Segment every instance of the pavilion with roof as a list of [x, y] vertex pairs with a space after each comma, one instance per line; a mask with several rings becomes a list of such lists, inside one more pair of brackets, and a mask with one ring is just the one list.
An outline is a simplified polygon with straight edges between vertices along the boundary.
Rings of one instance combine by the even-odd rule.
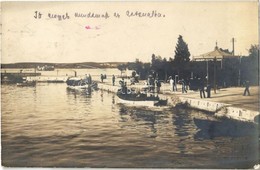
[[228, 50], [223, 50], [217, 46], [217, 42], [216, 41], [216, 45], [214, 50], [210, 52], [203, 54], [202, 54], [198, 56], [193, 56], [193, 61], [206, 61], [207, 77], [207, 82], [208, 84], [209, 76], [209, 68], [208, 63], [209, 61], [213, 61], [214, 63], [214, 90], [216, 94], [216, 65], [217, 61], [220, 61], [221, 65], [221, 69], [222, 67], [223, 58], [224, 59], [231, 58], [235, 58], [239, 59], [239, 56], [235, 56], [234, 53], [234, 49], [232, 53], [229, 53]]
[[226, 52], [220, 48], [220, 49], [218, 48], [217, 43], [216, 41], [216, 45], [214, 50], [210, 52], [203, 54], [202, 54], [198, 56], [193, 56], [193, 60], [196, 61], [211, 61], [215, 59], [218, 61], [220, 61], [226, 58], [238, 58], [238, 56], [236, 56], [233, 54]]

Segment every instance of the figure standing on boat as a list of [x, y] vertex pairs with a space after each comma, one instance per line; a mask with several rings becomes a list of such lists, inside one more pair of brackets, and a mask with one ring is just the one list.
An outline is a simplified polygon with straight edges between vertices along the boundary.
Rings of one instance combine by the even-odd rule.
[[101, 75], [101, 81], [103, 84], [103, 82], [104, 77], [102, 73]]
[[161, 83], [159, 79], [157, 77], [155, 81], [156, 88], [156, 92], [159, 93], [160, 91]]
[[115, 84], [115, 76], [113, 74], [112, 79], [112, 83], [114, 87]]
[[170, 87], [170, 91], [174, 91], [174, 81], [172, 77], [171, 76], [169, 77], [170, 81], [169, 79]]
[[89, 74], [88, 78], [89, 84], [92, 84], [92, 78], [90, 74]]
[[155, 83], [154, 79], [152, 75], [149, 75], [148, 78], [147, 83], [149, 88], [149, 92], [154, 92], [155, 87]]

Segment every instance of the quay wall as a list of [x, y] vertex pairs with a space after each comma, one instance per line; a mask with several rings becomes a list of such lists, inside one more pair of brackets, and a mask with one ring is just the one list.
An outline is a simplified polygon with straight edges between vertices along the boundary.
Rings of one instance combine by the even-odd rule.
[[179, 97], [181, 103], [188, 105], [189, 107], [207, 111], [215, 113], [215, 116], [220, 117], [225, 117], [242, 121], [246, 121], [255, 122], [256, 117], [259, 115], [259, 112], [245, 109], [241, 108], [234, 107], [229, 104], [222, 103], [218, 102], [206, 101], [208, 100], [193, 99], [181, 97]]
[[[159, 96], [164, 99], [167, 98], [168, 100], [168, 105], [172, 106], [176, 106], [178, 104], [183, 104], [191, 108], [193, 108], [214, 113], [215, 116], [220, 117], [224, 117], [232, 119], [234, 119], [242, 121], [256, 122], [256, 117], [259, 116], [259, 112], [240, 108], [230, 106], [229, 104], [222, 103], [218, 102], [214, 102], [205, 100], [197, 99], [193, 99], [185, 97], [181, 97], [174, 95], [160, 94]], [[113, 86], [108, 84], [104, 84], [98, 83], [98, 88], [106, 91], [116, 93], [119, 87], [120, 86]]]

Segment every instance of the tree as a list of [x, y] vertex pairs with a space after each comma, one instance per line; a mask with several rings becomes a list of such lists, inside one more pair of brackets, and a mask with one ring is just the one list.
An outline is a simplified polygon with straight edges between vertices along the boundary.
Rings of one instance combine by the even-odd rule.
[[121, 75], [122, 77], [122, 72], [126, 70], [127, 69], [127, 65], [123, 64], [118, 65], [117, 68], [121, 71]]
[[131, 62], [127, 63], [127, 68], [130, 70], [135, 70], [135, 73], [138, 74], [140, 79], [146, 79], [146, 78], [148, 75], [150, 68], [150, 63], [141, 63], [143, 62], [139, 61], [139, 58], [138, 60], [137, 58], [135, 62]]
[[257, 60], [258, 60], [259, 50], [259, 49], [258, 45], [251, 45], [250, 49], [248, 50], [249, 52], [249, 57], [254, 59]]
[[153, 66], [154, 65], [155, 65], [156, 58], [155, 54], [152, 54], [152, 55], [151, 59], [152, 57], [151, 62], [152, 68]]
[[257, 45], [251, 45], [250, 49], [248, 50], [249, 52], [249, 65], [246, 67], [249, 67], [250, 71], [250, 75], [249, 73], [248, 78], [250, 80], [252, 84], [259, 84], [259, 46]]
[[186, 63], [190, 61], [190, 54], [187, 43], [184, 41], [181, 35], [179, 35], [177, 45], [176, 43], [175, 53], [174, 62], [176, 62], [176, 64], [182, 64]]
[[152, 55], [151, 66], [151, 70], [152, 68], [155, 72], [156, 71], [161, 68], [162, 68], [162, 60], [161, 56], [155, 56], [153, 53]]

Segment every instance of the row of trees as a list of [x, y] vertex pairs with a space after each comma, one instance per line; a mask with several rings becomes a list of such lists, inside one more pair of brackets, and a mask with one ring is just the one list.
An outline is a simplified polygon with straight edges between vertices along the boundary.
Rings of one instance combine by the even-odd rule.
[[[178, 37], [178, 41], [175, 48], [175, 54], [174, 58], [168, 58], [170, 59], [163, 58], [159, 55], [152, 54], [150, 63], [144, 63], [139, 61], [137, 58], [135, 62], [130, 62], [126, 64], [119, 65], [118, 68], [121, 71], [126, 69], [133, 70], [138, 73], [141, 79], [146, 79], [150, 75], [157, 76], [161, 80], [165, 81], [171, 76], [175, 77], [175, 75], [178, 75], [178, 79], [183, 79], [188, 81], [192, 78], [206, 78], [207, 74], [207, 61], [190, 61], [190, 53], [188, 48], [188, 44], [184, 41], [181, 35]], [[208, 61], [208, 82], [213, 86], [215, 76], [217, 85], [226, 87], [231, 86], [242, 86], [244, 81], [249, 80], [252, 84], [257, 85], [259, 78], [258, 73], [259, 53], [259, 49], [257, 45], [251, 45], [249, 52], [249, 56], [244, 56], [233, 58], [227, 58], [220, 61]], [[228, 52], [227, 50], [224, 52]]]

